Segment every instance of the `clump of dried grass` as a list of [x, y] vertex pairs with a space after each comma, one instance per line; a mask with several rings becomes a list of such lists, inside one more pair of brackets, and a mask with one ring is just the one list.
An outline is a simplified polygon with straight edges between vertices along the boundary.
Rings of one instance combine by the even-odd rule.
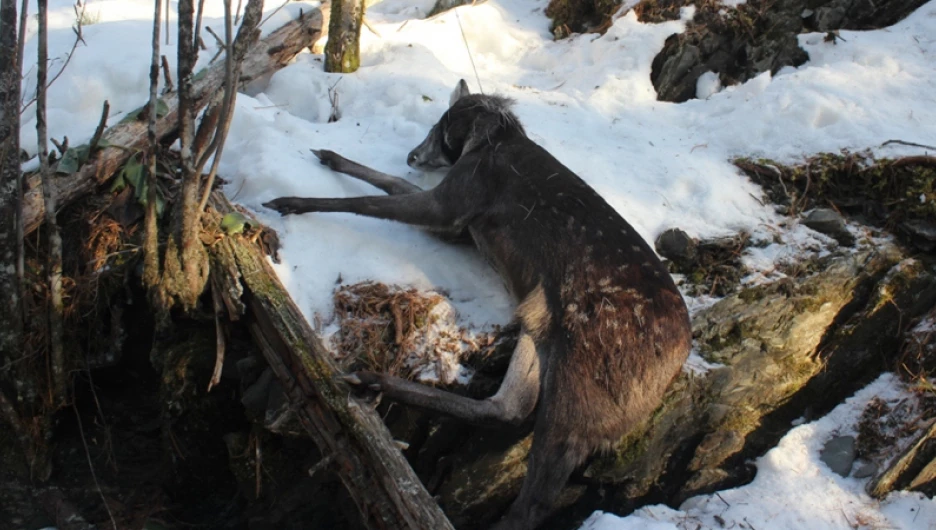
[[428, 325], [430, 310], [445, 299], [437, 293], [422, 293], [414, 289], [392, 288], [386, 284], [375, 282], [339, 286], [334, 295], [335, 313], [339, 323], [339, 331], [336, 337], [336, 346], [350, 369], [364, 369], [382, 372], [401, 377], [411, 377], [411, 372], [406, 365], [407, 355], [412, 349], [418, 330]]
[[466, 356], [481, 353], [493, 347], [497, 332], [471, 332], [455, 323], [455, 314], [445, 297], [437, 292], [406, 289], [377, 282], [365, 282], [351, 285], [342, 285], [336, 291], [333, 298], [338, 331], [331, 340], [346, 370], [371, 370], [409, 379], [419, 378], [425, 380], [450, 383], [457, 379], [458, 365]]

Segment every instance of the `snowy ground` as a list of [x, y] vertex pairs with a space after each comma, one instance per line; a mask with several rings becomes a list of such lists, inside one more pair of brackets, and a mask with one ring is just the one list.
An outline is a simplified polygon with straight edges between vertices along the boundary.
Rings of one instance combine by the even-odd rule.
[[745, 486], [689, 499], [677, 511], [662, 505], [644, 507], [624, 518], [598, 512], [582, 525], [581, 530], [713, 530], [727, 528], [755, 530], [799, 530], [875, 529], [926, 530], [936, 529], [936, 502], [918, 493], [904, 492], [892, 493], [883, 503], [872, 499], [863, 491], [867, 479], [845, 478], [835, 473], [819, 460], [819, 454], [826, 441], [837, 435], [855, 435], [858, 419], [869, 401], [874, 398], [893, 404], [907, 397], [896, 377], [891, 374], [885, 374], [820, 420], [796, 427], [783, 438], [776, 447], [756, 461], [758, 472], [753, 482]]
[[[755, 250], [746, 259], [755, 279], [772, 274], [774, 262], [820, 247], [824, 239], [781, 218], [759, 202], [760, 192], [728, 162], [735, 156], [764, 156], [788, 162], [820, 151], [872, 148], [881, 156], [920, 154], [920, 148], [875, 147], [892, 138], [934, 146], [936, 135], [936, 2], [930, 2], [899, 24], [880, 31], [842, 32], [838, 44], [824, 42], [821, 34], [801, 35], [800, 42], [812, 57], [808, 63], [719, 91], [703, 80], [699, 89], [707, 98], [680, 104], [658, 102], [649, 79], [651, 61], [669, 34], [683, 31], [694, 10], [685, 8], [682, 20], [655, 25], [639, 23], [633, 13], [622, 14], [604, 36], [584, 35], [554, 43], [543, 11], [547, 0], [492, 0], [457, 10], [483, 89], [516, 99], [515, 110], [531, 136], [591, 184], [650, 241], [666, 228], [679, 227], [699, 238], [748, 231], [758, 239], [784, 242]], [[470, 249], [452, 247], [407, 226], [340, 214], [313, 214], [281, 218], [260, 204], [283, 195], [350, 196], [376, 193], [368, 186], [325, 170], [308, 150], [323, 147], [425, 186], [433, 186], [441, 176], [416, 174], [405, 165], [405, 157], [444, 111], [450, 92], [460, 77], [479, 88], [454, 11], [423, 21], [434, 0], [383, 0], [367, 10], [371, 28], [362, 34], [362, 68], [354, 75], [323, 74], [321, 56], [307, 53], [276, 74], [260, 93], [240, 97], [220, 169], [229, 194], [280, 233], [284, 244], [278, 274], [308, 318], [328, 320], [336, 278], [349, 283], [370, 280], [448, 293], [463, 325], [480, 327], [507, 322], [512, 306], [495, 273]], [[891, 379], [884, 378], [827, 418], [792, 431], [775, 450], [758, 461], [760, 472], [753, 485], [720, 494], [731, 507], [710, 498], [697, 501], [682, 513], [654, 506], [621, 521], [607, 514], [588, 523], [585, 528], [715, 528], [714, 515], [757, 529], [853, 528], [862, 520], [871, 528], [936, 528], [934, 502], [904, 495], [878, 505], [863, 495], [859, 481], [832, 476], [814, 458], [819, 444], [834, 430], [849, 430], [863, 395], [894, 393]], [[144, 0], [88, 0], [84, 41], [49, 93], [49, 134], [77, 145], [91, 137], [105, 99], [111, 100], [113, 124], [146, 100], [152, 3]], [[52, 0], [50, 8], [50, 56], [62, 58], [73, 44], [71, 0]], [[269, 32], [309, 5], [298, 2], [281, 9], [263, 27]], [[35, 153], [34, 106], [24, 113], [22, 146]], [[221, 1], [207, 0], [206, 24], [220, 29]], [[330, 90], [337, 93], [341, 120], [328, 124]], [[28, 59], [24, 94], [34, 93], [35, 71]], [[26, 57], [36, 57], [34, 38], [27, 44]], [[199, 59], [203, 67], [215, 52], [209, 48]], [[176, 50], [171, 44], [163, 50], [173, 64]], [[54, 61], [52, 76], [62, 64]]]

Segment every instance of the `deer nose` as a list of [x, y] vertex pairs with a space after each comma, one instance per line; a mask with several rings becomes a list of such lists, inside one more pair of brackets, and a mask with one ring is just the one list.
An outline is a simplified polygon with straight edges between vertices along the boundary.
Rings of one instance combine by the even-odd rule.
[[407, 164], [412, 167], [415, 167], [415, 165], [418, 161], [417, 155], [416, 155], [415, 151], [408, 153], [407, 162]]

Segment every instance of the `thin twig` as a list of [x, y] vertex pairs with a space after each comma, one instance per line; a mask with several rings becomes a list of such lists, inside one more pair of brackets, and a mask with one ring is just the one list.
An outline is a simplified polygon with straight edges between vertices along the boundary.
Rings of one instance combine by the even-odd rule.
[[214, 182], [223, 149], [226, 134], [229, 128], [233, 104], [237, 89], [237, 80], [235, 75], [236, 61], [233, 52], [233, 15], [231, 9], [231, 0], [224, 0], [225, 36], [224, 48], [225, 52], [225, 91], [217, 128], [210, 148], [203, 156], [204, 163], [200, 161], [198, 168], [199, 174], [207, 161], [206, 156], [213, 155], [212, 164], [201, 197], [197, 211], [202, 212], [206, 207]]
[[322, 458], [322, 459], [309, 469], [308, 473], [310, 477], [312, 477], [323, 469], [329, 466], [333, 462], [335, 458], [335, 454], [329, 454]]
[[[74, 412], [79, 430], [90, 472], [95, 485], [96, 489], [107, 512], [114, 530], [118, 528], [112, 512], [98, 480], [90, 453], [83, 427], [80, 415], [74, 402], [72, 408]], [[46, 0], [40, 0], [41, 3]]]
[[200, 36], [202, 23], [203, 19], [204, 5], [205, 0], [199, 0], [196, 16], [196, 22], [194, 32], [194, 45], [197, 46], [201, 45], [204, 50], [204, 44], [201, 40]]
[[362, 17], [362, 22], [364, 26], [376, 36], [379, 38], [382, 38], [382, 35], [371, 26], [366, 17]]
[[[55, 82], [64, 72], [71, 60], [79, 43], [86, 44], [83, 38], [83, 15], [85, 11], [85, 7], [83, 4], [79, 13], [76, 5], [76, 24], [72, 28], [76, 38], [71, 47], [61, 68], [58, 72], [51, 80], [46, 83], [45, 88], [51, 87]], [[32, 99], [24, 104], [20, 110], [21, 114], [27, 110], [38, 99], [38, 93]], [[46, 62], [48, 62], [47, 52], [46, 54]], [[40, 68], [45, 68], [45, 65], [41, 65]]]
[[[161, 4], [162, 0], [155, 0], [150, 73], [150, 88], [148, 107], [148, 121], [147, 138], [148, 142], [146, 184], [147, 188], [147, 195], [144, 219], [144, 236], [143, 283], [150, 289], [158, 283], [160, 272], [158, 249], [158, 231], [156, 206], [157, 202], [156, 159], [158, 145], [156, 129], [157, 109], [157, 92], [160, 69], [160, 54], [159, 43]], [[163, 55], [162, 60], [166, 64], [166, 59]]]
[[210, 196], [223, 150], [224, 143], [232, 121], [237, 91], [237, 85], [243, 61], [250, 44], [258, 38], [260, 33], [259, 26], [262, 14], [263, 0], [249, 0], [245, 10], [244, 17], [235, 40], [231, 43], [230, 38], [233, 33], [232, 19], [228, 16], [230, 11], [230, 0], [225, 0], [225, 18], [227, 27], [228, 53], [231, 62], [226, 64], [225, 97], [217, 131], [211, 145], [197, 167], [199, 174], [207, 160], [206, 156], [214, 155], [211, 168], [201, 198], [198, 211], [204, 211]]
[[241, 13], [242, 4], [242, 0], [238, 0], [238, 2], [237, 7], [235, 11], [235, 15], [234, 24], [236, 25], [240, 23]]
[[209, 62], [209, 64], [213, 64], [221, 54], [227, 49], [224, 41], [208, 26], [206, 26], [206, 30], [215, 38], [217, 44], [218, 50]]
[[64, 155], [68, 148], [68, 139], [65, 135], [62, 142], [58, 142], [55, 138], [50, 138], [51, 143], [54, 145], [61, 155]]
[[224, 305], [219, 292], [219, 288], [215, 286], [215, 282], [211, 282], [211, 292], [215, 315], [214, 316], [216, 331], [216, 359], [214, 369], [208, 385], [207, 392], [210, 392], [214, 386], [220, 382], [223, 365], [224, 361], [226, 345], [224, 331], [220, 321], [220, 315], [224, 309]]
[[173, 83], [171, 75], [171, 69], [167, 57], [164, 55], [162, 55], [161, 60], [163, 70], [163, 74], [165, 81], [165, 85], [163, 93], [167, 93], [172, 92], [173, 88]]
[[49, 296], [48, 316], [49, 326], [49, 342], [52, 378], [51, 395], [56, 406], [64, 402], [67, 379], [65, 370], [62, 277], [62, 242], [56, 216], [57, 204], [49, 161], [46, 115], [46, 106], [48, 50], [47, 0], [38, 0], [38, 58], [36, 123], [38, 152], [43, 191], [48, 250], [47, 262], [47, 276]]
[[275, 9], [264, 18], [262, 20], [257, 27], [263, 26], [269, 19], [275, 15], [288, 4], [290, 0], [286, 0], [284, 3]]
[[89, 153], [94, 153], [98, 147], [98, 145], [105, 129], [110, 110], [109, 101], [106, 99], [103, 105], [101, 118], [89, 144]]
[[905, 141], [897, 139], [892, 139], [885, 142], [881, 144], [881, 147], [892, 144], [896, 144], [913, 147], [917, 147], [927, 149], [936, 150], [936, 147], [917, 143]]
[[205, 29], [207, 32], [215, 38], [218, 48], [222, 50], [226, 50], [226, 45], [225, 41], [220, 38], [210, 26], [206, 26]]

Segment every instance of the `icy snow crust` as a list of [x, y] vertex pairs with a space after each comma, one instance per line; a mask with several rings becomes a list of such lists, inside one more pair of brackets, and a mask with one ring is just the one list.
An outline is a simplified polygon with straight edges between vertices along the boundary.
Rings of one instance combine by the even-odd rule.
[[[747, 282], [776, 278], [775, 264], [808, 253], [820, 253], [829, 240], [780, 217], [757, 199], [762, 193], [729, 163], [734, 156], [765, 157], [788, 163], [818, 152], [872, 147], [879, 156], [921, 154], [922, 149], [894, 146], [875, 148], [890, 139], [936, 145], [936, 2], [930, 2], [895, 27], [865, 32], [842, 31], [837, 44], [823, 42], [822, 33], [799, 36], [811, 60], [800, 67], [762, 75], [742, 85], [720, 89], [710, 77], [700, 87], [706, 99], [677, 104], [658, 102], [649, 78], [651, 62], [669, 35], [682, 31], [695, 9], [683, 9], [683, 20], [654, 25], [639, 23], [632, 12], [622, 13], [605, 35], [581, 35], [555, 43], [549, 33], [544, 0], [490, 0], [457, 10], [485, 93], [497, 93], [516, 99], [515, 111], [532, 138], [592, 185], [650, 241], [666, 228], [679, 227], [695, 237], [716, 237], [747, 229], [755, 239], [781, 242], [750, 250], [744, 261], [753, 271]], [[442, 175], [418, 173], [405, 166], [405, 157], [445, 111], [449, 94], [460, 77], [479, 89], [454, 11], [423, 21], [434, 0], [386, 0], [368, 7], [369, 29], [362, 30], [362, 68], [353, 75], [324, 74], [320, 55], [305, 53], [272, 77], [268, 85], [240, 95], [220, 170], [228, 193], [280, 233], [284, 246], [277, 272], [307, 318], [329, 320], [335, 279], [350, 283], [368, 280], [445, 292], [464, 325], [480, 327], [507, 322], [513, 307], [498, 277], [471, 248], [451, 246], [408, 226], [341, 214], [311, 214], [281, 218], [260, 203], [283, 195], [335, 197], [380, 193], [375, 189], [322, 167], [308, 149], [324, 148], [430, 188]], [[933, 503], [904, 493], [879, 506], [862, 495], [859, 482], [832, 476], [816, 462], [817, 448], [836, 424], [849, 429], [858, 406], [845, 404], [825, 420], [796, 429], [759, 462], [760, 474], [753, 485], [722, 494], [733, 508], [707, 498], [681, 513], [654, 506], [623, 520], [600, 514], [586, 528], [682, 528], [679, 517], [693, 517], [711, 529], [712, 514], [749, 519], [755, 529], [852, 528], [861, 509], [897, 528], [936, 528]], [[147, 100], [152, 3], [144, 0], [88, 0], [86, 9], [95, 23], [84, 28], [85, 41], [49, 92], [49, 134], [77, 146], [91, 138], [105, 98], [112, 104], [111, 125]], [[54, 77], [72, 44], [72, 0], [50, 0], [50, 47]], [[267, 33], [317, 3], [290, 2], [262, 27]], [[23, 114], [22, 146], [36, 153], [33, 105]], [[205, 25], [221, 29], [222, 2], [207, 0]], [[893, 380], [885, 378], [858, 395], [892, 393]], [[35, 63], [27, 59], [24, 94], [34, 93]], [[341, 120], [330, 124], [329, 90], [336, 93]], [[205, 67], [216, 50], [210, 36], [197, 64]], [[176, 35], [162, 51], [174, 67]], [[711, 299], [689, 300], [692, 309], [706, 307]], [[26, 57], [35, 58], [35, 38], [26, 46]], [[266, 17], [281, 5], [268, 2]], [[907, 527], [909, 506], [918, 507]], [[35, 18], [30, 18], [30, 36], [35, 36]]]

